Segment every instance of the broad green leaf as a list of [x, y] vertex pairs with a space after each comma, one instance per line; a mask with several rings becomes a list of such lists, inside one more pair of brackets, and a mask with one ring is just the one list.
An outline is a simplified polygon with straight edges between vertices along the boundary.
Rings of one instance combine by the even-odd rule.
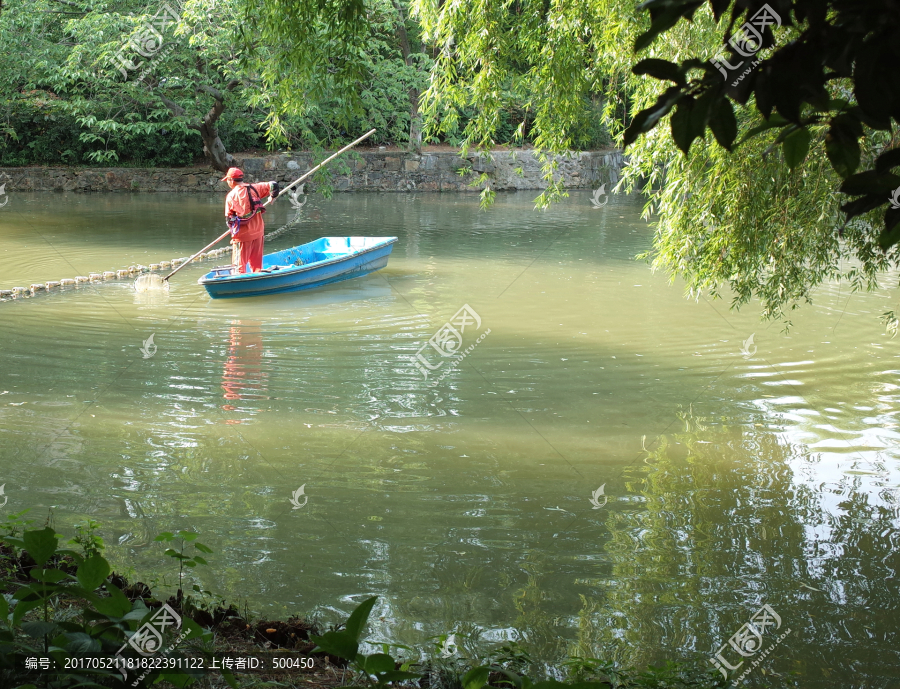
[[717, 142], [725, 149], [731, 151], [736, 138], [738, 129], [733, 107], [731, 101], [727, 98], [723, 98], [714, 106], [709, 121], [709, 125]]
[[679, 85], [685, 85], [685, 78], [677, 64], [665, 60], [654, 58], [647, 58], [639, 62], [632, 68], [632, 72], [636, 75], [648, 75], [660, 80], [667, 80], [672, 81]]
[[690, 16], [696, 8], [702, 2], [693, 2], [689, 4], [686, 2], [680, 6], [672, 7], [668, 7], [660, 12], [654, 17], [649, 30], [639, 36], [635, 41], [634, 50], [635, 53], [639, 52], [654, 42], [658, 35], [675, 26], [682, 16]]
[[64, 571], [53, 568], [41, 570], [36, 568], [31, 570], [30, 576], [37, 581], [53, 584], [55, 584], [69, 577]]
[[834, 169], [840, 176], [846, 178], [853, 174], [860, 162], [860, 149], [857, 141], [840, 136], [831, 135], [826, 137], [826, 154]]
[[900, 210], [888, 208], [885, 213], [884, 220], [885, 226], [879, 237], [879, 245], [885, 251], [900, 242]]
[[462, 680], [463, 689], [480, 689], [487, 684], [490, 673], [490, 668], [485, 666], [478, 666], [468, 671], [464, 676]]
[[77, 570], [76, 577], [79, 583], [88, 591], [92, 591], [99, 587], [106, 579], [109, 576], [111, 569], [108, 562], [101, 555], [93, 555], [85, 560]]
[[808, 153], [811, 137], [809, 132], [806, 128], [802, 128], [795, 131], [786, 137], [782, 143], [782, 150], [787, 164], [790, 169], [794, 169], [804, 161]]
[[854, 173], [859, 164], [861, 155], [858, 139], [862, 136], [862, 127], [858, 120], [846, 114], [841, 114], [832, 119], [831, 124], [825, 139], [826, 143], [826, 153], [836, 172], [842, 177], [846, 178]]
[[68, 640], [66, 647], [66, 651], [72, 655], [84, 655], [90, 653], [100, 653], [102, 649], [100, 642], [93, 638], [88, 634], [81, 632], [65, 633], [65, 636]]
[[880, 174], [875, 171], [869, 170], [849, 176], [841, 185], [839, 192], [852, 195], [881, 194], [885, 203], [888, 199], [887, 195], [900, 185], [900, 175], [887, 173]]
[[[223, 677], [228, 684], [232, 689], [240, 689], [240, 685], [234, 675], [232, 671], [226, 668], [222, 668], [220, 671]], [[281, 683], [277, 683], [272, 686], [277, 686]], [[282, 686], [288, 686], [287, 684]]]
[[206, 554], [212, 554], [213, 550], [201, 543], [195, 543], [194, 546], [197, 550]]
[[677, 146], [686, 154], [687, 154], [694, 139], [697, 138], [697, 120], [694, 116], [694, 112], [696, 107], [696, 102], [691, 96], [686, 96], [679, 101], [670, 119], [672, 136]]
[[876, 172], [881, 173], [886, 172], [899, 165], [900, 165], [900, 148], [894, 148], [882, 152], [876, 160], [875, 165]]
[[58, 629], [58, 625], [54, 622], [34, 621], [22, 622], [21, 626], [22, 630], [29, 636], [36, 639], [55, 633]]
[[169, 532], [161, 532], [153, 541], [160, 542], [168, 542], [173, 541], [175, 537], [173, 533]]
[[59, 539], [55, 532], [52, 528], [46, 527], [45, 529], [26, 531], [23, 536], [24, 545], [25, 549], [38, 565], [42, 566], [53, 556], [58, 546]]
[[663, 93], [652, 106], [641, 111], [637, 114], [623, 135], [623, 146], [627, 147], [637, 139], [639, 135], [650, 131], [662, 117], [669, 113], [674, 105], [683, 97], [682, 87], [672, 86]]
[[752, 128], [744, 135], [739, 143], [743, 143], [763, 132], [773, 128], [779, 128], [784, 127], [790, 124], [790, 122], [777, 113], [772, 113], [771, 116], [760, 124]]
[[395, 667], [395, 661], [390, 655], [384, 654], [373, 654], [366, 657], [364, 666], [366, 671], [370, 674], [375, 674], [393, 671]]
[[35, 608], [42, 604], [42, 600], [32, 600], [28, 601], [20, 601], [16, 606], [13, 613], [13, 626], [18, 626], [25, 614]]
[[357, 658], [358, 650], [358, 643], [356, 639], [345, 630], [340, 632], [328, 632], [321, 636], [310, 635], [309, 640], [318, 645], [311, 652], [323, 652], [352, 661]]
[[377, 600], [377, 596], [373, 596], [360, 604], [351, 614], [345, 624], [345, 629], [355, 641], [359, 641], [372, 609]]
[[110, 582], [106, 582], [105, 587], [110, 595], [108, 598], [97, 598], [94, 602], [94, 607], [101, 613], [110, 617], [120, 618], [131, 610], [131, 602], [127, 599], [119, 588]]

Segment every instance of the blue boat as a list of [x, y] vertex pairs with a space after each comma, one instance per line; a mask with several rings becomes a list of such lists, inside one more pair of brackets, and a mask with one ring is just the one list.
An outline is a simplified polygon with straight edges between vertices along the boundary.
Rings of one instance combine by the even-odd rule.
[[310, 289], [349, 279], [363, 276], [386, 266], [397, 237], [323, 237], [312, 242], [263, 256], [263, 270], [254, 273], [232, 274], [230, 266], [216, 268], [199, 279], [198, 283], [204, 286], [211, 297], [216, 298], [259, 296]]

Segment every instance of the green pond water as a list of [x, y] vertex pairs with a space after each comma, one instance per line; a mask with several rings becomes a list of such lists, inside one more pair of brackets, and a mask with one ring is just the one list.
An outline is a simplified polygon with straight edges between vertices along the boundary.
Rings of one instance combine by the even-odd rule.
[[[602, 210], [591, 207], [589, 191], [576, 193], [547, 212], [533, 211], [532, 193], [500, 195], [490, 212], [479, 211], [476, 195], [345, 195], [310, 198], [300, 212], [279, 203], [266, 215], [267, 231], [294, 222], [289, 231], [266, 244], [271, 251], [330, 235], [398, 236], [388, 268], [369, 276], [307, 293], [213, 302], [195, 280], [220, 260], [191, 265], [174, 277], [168, 293], [135, 294], [130, 280], [111, 281], [0, 302], [0, 452], [1, 516], [27, 508], [42, 522], [51, 510], [56, 528], [65, 534], [86, 517], [98, 520], [116, 568], [171, 588], [176, 578], [154, 537], [161, 531], [196, 530], [216, 554], [190, 575], [207, 588], [264, 615], [315, 614], [324, 622], [337, 621], [367, 595], [380, 595], [370, 638], [422, 645], [435, 634], [454, 632], [467, 654], [514, 639], [548, 663], [572, 654], [616, 659], [627, 665], [720, 656], [743, 671], [768, 648], [768, 656], [745, 678], [748, 686], [900, 688], [900, 631], [897, 413], [900, 409], [898, 342], [885, 334], [877, 316], [895, 306], [896, 290], [854, 295], [836, 283], [819, 289], [814, 303], [793, 314], [793, 329], [759, 321], [755, 305], [734, 314], [723, 301], [685, 300], [682, 287], [633, 258], [652, 241], [637, 200], [614, 196]], [[0, 210], [0, 289], [187, 256], [223, 231], [223, 196], [17, 193]], [[765, 604], [769, 611], [762, 640], [739, 634]]]

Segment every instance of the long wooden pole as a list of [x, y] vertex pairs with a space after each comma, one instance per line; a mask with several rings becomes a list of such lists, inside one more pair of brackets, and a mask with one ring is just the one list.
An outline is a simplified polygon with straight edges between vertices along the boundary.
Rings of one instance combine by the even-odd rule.
[[[279, 192], [279, 195], [291, 188], [311, 175], [335, 158], [358, 144], [373, 134], [377, 130], [374, 128], [350, 144], [341, 149], [313, 168]], [[198, 256], [213, 247], [231, 234], [230, 229], [215, 240], [192, 256], [184, 263], [163, 278], [166, 281]], [[270, 197], [268, 201], [263, 205], [264, 207], [276, 199]]]

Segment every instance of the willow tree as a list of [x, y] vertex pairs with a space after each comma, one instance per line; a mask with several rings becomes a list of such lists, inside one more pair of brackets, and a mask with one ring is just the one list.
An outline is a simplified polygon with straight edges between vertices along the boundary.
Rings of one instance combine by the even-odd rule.
[[[890, 123], [894, 85], [879, 96], [877, 79], [897, 81], [890, 59], [897, 12], [890, 2], [855, 3], [842, 0], [772, 0], [780, 21], [766, 24], [758, 41], [736, 40], [751, 57], [734, 76], [729, 71], [739, 63], [731, 40], [763, 4], [760, 0], [650, 0], [637, 9], [630, 0], [590, 0], [550, 2], [543, 0], [473, 0], [469, 2], [411, 0], [412, 15], [421, 23], [424, 40], [436, 57], [421, 104], [427, 134], [454, 126], [464, 109], [475, 113], [464, 129], [465, 145], [488, 151], [493, 147], [501, 112], [511, 98], [525, 98], [534, 117], [530, 135], [541, 152], [564, 153], [572, 147], [572, 131], [589, 112], [588, 99], [602, 96], [607, 128], [628, 143], [629, 160], [620, 189], [641, 188], [647, 196], [646, 215], [655, 221], [657, 232], [651, 255], [655, 266], [683, 276], [691, 293], [730, 291], [735, 306], [758, 296], [766, 316], [781, 316], [810, 297], [824, 280], [846, 278], [856, 288], [872, 288], [878, 276], [899, 261], [886, 233], [897, 228], [883, 211], [896, 181], [888, 165], [896, 160]], [[363, 0], [269, 0], [266, 11], [272, 18], [268, 35], [302, 47], [297, 58], [313, 56], [334, 81], [353, 91], [368, 14]], [[757, 75], [770, 75], [769, 91], [796, 91], [797, 96], [759, 105], [755, 100]], [[566, 193], [549, 156], [544, 162], [548, 190], [537, 199], [541, 206]], [[876, 77], [867, 81], [864, 99], [877, 117], [861, 117], [854, 75], [865, 67]], [[738, 85], [730, 96], [720, 84], [714, 97], [700, 98], [706, 87], [697, 83], [723, 73]], [[863, 196], [844, 214], [841, 190]], [[777, 56], [777, 75], [764, 61]], [[673, 82], [665, 91], [652, 77]]]
[[[808, 116], [800, 124], [776, 113], [764, 121], [744, 84], [754, 73], [746, 67], [775, 49], [761, 41], [748, 47], [759, 52], [728, 79], [739, 83], [741, 97], [728, 98], [721, 74], [741, 62], [723, 48], [744, 13], [744, 3], [723, 17], [728, 1], [653, 0], [650, 14], [619, 0], [547, 3], [537, 0], [440, 3], [435, 0], [416, 0], [415, 8], [429, 39], [441, 49], [425, 99], [431, 125], [469, 105], [480, 112], [466, 129], [468, 143], [489, 150], [500, 105], [498, 84], [509, 82], [528, 95], [536, 114], [534, 126], [539, 147], [559, 153], [570, 148], [570, 134], [591, 93], [605, 96], [607, 125], [628, 145], [629, 160], [620, 188], [642, 188], [647, 196], [645, 215], [657, 223], [652, 264], [684, 278], [691, 295], [706, 291], [719, 295], [727, 285], [736, 307], [758, 296], [766, 316], [783, 316], [786, 309], [810, 299], [814, 288], [826, 280], [844, 277], [856, 288], [874, 288], [878, 275], [898, 262], [895, 249], [884, 252], [871, 204], [848, 224], [838, 192], [844, 179], [891, 146], [891, 132], [865, 128], [865, 138], [844, 133], [845, 124]], [[789, 53], [779, 62], [785, 75], [771, 83], [769, 88], [808, 90], [802, 71], [809, 63], [808, 53]], [[857, 100], [848, 79], [837, 78], [823, 82], [826, 104], [838, 114], [852, 112]], [[771, 46], [798, 44], [810, 27], [800, 16], [767, 28]], [[713, 95], [704, 98], [691, 79], [691, 69], [720, 84]], [[537, 201], [543, 206], [560, 192], [558, 180]], [[874, 181], [878, 193], [894, 181], [889, 175]], [[661, 96], [659, 84], [645, 75], [674, 82]], [[868, 193], [859, 176], [847, 181]], [[877, 202], [887, 203], [887, 192]]]

